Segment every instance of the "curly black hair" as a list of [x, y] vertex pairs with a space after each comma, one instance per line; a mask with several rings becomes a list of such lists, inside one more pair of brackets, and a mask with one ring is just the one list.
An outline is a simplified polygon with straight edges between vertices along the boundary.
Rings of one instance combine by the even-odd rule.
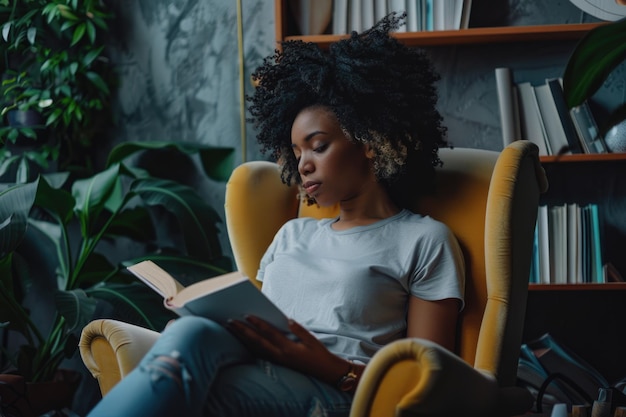
[[249, 110], [258, 133], [257, 139], [264, 153], [270, 153], [282, 166], [281, 179], [288, 184], [301, 182], [291, 144], [291, 127], [296, 117], [303, 109], [313, 106], [324, 106], [334, 113], [347, 137], [357, 142], [370, 145], [375, 151], [374, 168], [377, 179], [384, 184], [397, 204], [408, 205], [401, 198], [407, 194], [406, 185], [418, 191], [431, 190], [434, 182], [434, 167], [441, 164], [437, 149], [447, 145], [442, 118], [436, 107], [437, 95], [435, 84], [440, 78], [424, 51], [403, 45], [389, 34], [404, 24], [406, 14], [391, 13], [370, 29], [360, 33], [354, 32], [347, 38], [331, 44], [327, 51], [314, 44], [300, 41], [287, 41], [252, 74], [253, 80], [258, 84], [253, 95], [245, 98], [251, 103]]

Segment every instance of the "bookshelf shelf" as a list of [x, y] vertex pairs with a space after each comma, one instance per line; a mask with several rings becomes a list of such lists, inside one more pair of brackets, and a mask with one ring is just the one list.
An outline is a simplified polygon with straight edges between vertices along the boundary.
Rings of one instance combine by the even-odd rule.
[[608, 153], [604, 154], [581, 154], [561, 155], [541, 156], [540, 159], [542, 163], [561, 163], [584, 162], [591, 162], [614, 161], [626, 161], [626, 153]]
[[529, 284], [529, 291], [626, 291], [626, 283], [616, 282], [609, 283], [603, 283], [569, 284]]
[[[578, 39], [593, 28], [604, 23], [586, 23], [582, 24], [568, 24], [525, 26], [499, 27], [473, 28], [458, 30], [395, 33], [394, 36], [403, 43], [410, 46], [445, 46], [465, 44], [485, 44], [555, 40], [567, 40]], [[285, 36], [277, 39], [277, 41], [298, 40], [317, 43], [321, 48], [327, 48], [332, 43], [348, 37], [348, 35], [316, 35], [314, 36]]]

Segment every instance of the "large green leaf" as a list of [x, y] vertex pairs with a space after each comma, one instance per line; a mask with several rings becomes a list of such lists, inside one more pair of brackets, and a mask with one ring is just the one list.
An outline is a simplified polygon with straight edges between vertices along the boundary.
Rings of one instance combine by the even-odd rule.
[[77, 180], [72, 187], [72, 194], [76, 201], [75, 210], [80, 222], [83, 236], [89, 236], [96, 224], [102, 210], [106, 207], [110, 210], [116, 209], [110, 206], [110, 200], [112, 196], [121, 204], [119, 197], [115, 192], [120, 190], [119, 178], [120, 164], [114, 164], [105, 170], [87, 179]]
[[151, 289], [139, 282], [135, 282], [130, 284], [116, 284], [108, 283], [95, 286], [87, 290], [87, 294], [94, 298], [108, 302], [113, 306], [114, 316], [117, 319], [138, 324], [159, 331], [163, 329], [167, 321], [175, 317], [175, 314], [165, 308], [163, 304], [163, 299]]
[[229, 147], [214, 147], [202, 144], [196, 143], [164, 142], [125, 142], [118, 145], [110, 152], [106, 166], [121, 162], [128, 157], [139, 152], [149, 150], [164, 150], [169, 149], [178, 151], [188, 155], [195, 154], [199, 155], [205, 174], [211, 178], [218, 181], [224, 181], [228, 179], [231, 173], [234, 163], [234, 149]]
[[616, 66], [623, 62], [626, 57], [626, 18], [597, 27], [587, 33], [579, 42], [569, 59], [563, 77], [563, 83], [566, 102], [570, 108], [577, 106], [590, 97], [596, 92]]
[[22, 240], [26, 231], [30, 211], [34, 203], [38, 184], [38, 180], [30, 183], [20, 184], [6, 190], [0, 193], [0, 258], [3, 258], [13, 251], [14, 251]]
[[42, 177], [39, 182], [35, 203], [39, 207], [52, 214], [63, 224], [67, 224], [73, 216], [73, 210], [75, 203], [75, 201], [71, 194], [62, 188], [56, 188], [48, 182], [50, 181], [57, 186], [62, 183], [62, 177]]
[[131, 209], [126, 209], [118, 213], [113, 219], [106, 233], [106, 237], [122, 236], [137, 241], [150, 242], [156, 240], [156, 232], [149, 211], [144, 207], [138, 206]]
[[81, 289], [76, 289], [69, 291], [58, 291], [55, 295], [55, 302], [59, 314], [65, 318], [66, 328], [69, 333], [83, 328], [93, 319], [95, 310], [97, 305], [97, 300], [89, 297], [85, 291]]
[[131, 186], [131, 192], [140, 196], [147, 206], [161, 206], [174, 215], [179, 224], [186, 249], [190, 256], [200, 259], [208, 260], [221, 256], [221, 247], [218, 237], [218, 231], [216, 224], [222, 220], [212, 207], [197, 194], [192, 188], [170, 180], [152, 179], [135, 180]]

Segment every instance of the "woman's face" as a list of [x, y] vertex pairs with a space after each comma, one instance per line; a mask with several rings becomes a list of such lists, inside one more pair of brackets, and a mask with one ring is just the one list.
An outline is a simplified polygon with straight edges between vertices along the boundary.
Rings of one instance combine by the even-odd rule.
[[329, 110], [323, 107], [316, 106], [307, 108], [301, 111], [294, 121], [291, 132], [292, 148], [295, 156], [298, 161], [298, 170], [301, 177], [301, 184], [308, 195], [314, 198], [320, 206], [328, 206], [353, 199], [365, 191], [369, 184], [376, 181], [371, 166], [370, 152], [368, 147], [350, 141], [343, 132], [335, 115]]

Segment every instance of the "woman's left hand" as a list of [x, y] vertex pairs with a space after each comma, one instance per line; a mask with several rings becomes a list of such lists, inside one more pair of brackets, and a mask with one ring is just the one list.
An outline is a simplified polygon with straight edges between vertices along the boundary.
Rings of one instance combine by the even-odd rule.
[[333, 384], [345, 373], [349, 365], [347, 361], [333, 354], [311, 333], [295, 321], [289, 319], [289, 327], [296, 339], [285, 334], [270, 324], [255, 316], [246, 317], [246, 323], [239, 321], [233, 321], [228, 324], [228, 329], [245, 344], [250, 351], [259, 357], [266, 359], [272, 362], [307, 374], [329, 383]]

